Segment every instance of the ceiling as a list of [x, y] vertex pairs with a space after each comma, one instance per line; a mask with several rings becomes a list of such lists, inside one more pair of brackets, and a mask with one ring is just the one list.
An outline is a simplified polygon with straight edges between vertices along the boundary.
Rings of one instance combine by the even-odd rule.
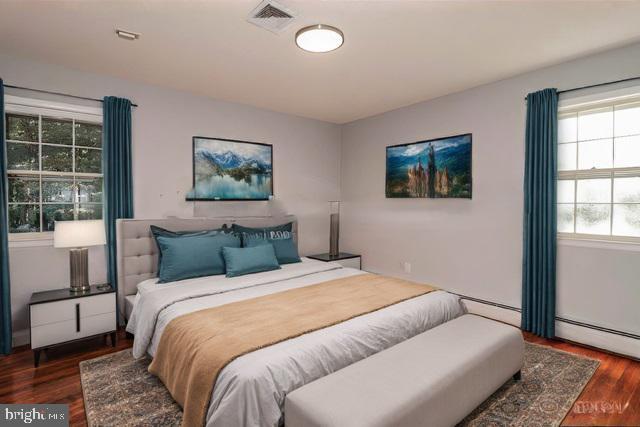
[[[380, 1], [278, 0], [298, 13], [296, 21], [282, 33], [276, 35], [246, 22], [246, 17], [261, 0], [189, 1], [136, 0], [68, 1], [0, 0], [0, 51], [79, 69], [186, 91], [197, 94], [336, 123], [344, 123], [504, 78], [555, 63], [640, 40], [640, 1], [455, 1]], [[298, 49], [294, 42], [294, 33], [303, 26], [322, 23], [339, 27], [345, 33], [345, 43], [339, 50], [325, 54], [311, 54]], [[142, 33], [140, 40], [133, 42], [117, 38], [113, 32], [116, 27]]]

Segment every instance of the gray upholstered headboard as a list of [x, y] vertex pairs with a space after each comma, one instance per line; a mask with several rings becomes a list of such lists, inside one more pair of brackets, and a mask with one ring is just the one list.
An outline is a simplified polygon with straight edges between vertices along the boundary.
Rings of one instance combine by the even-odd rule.
[[269, 217], [231, 217], [209, 218], [188, 218], [146, 219], [120, 219], [116, 221], [118, 285], [118, 301], [121, 313], [124, 313], [124, 298], [128, 295], [135, 295], [137, 291], [137, 285], [144, 280], [157, 276], [157, 270], [158, 260], [157, 247], [150, 231], [150, 226], [155, 225], [172, 231], [214, 229], [220, 228], [225, 224], [230, 225], [234, 223], [252, 227], [270, 226], [293, 222], [293, 238], [297, 243], [298, 233], [297, 221], [294, 215], [285, 215]]

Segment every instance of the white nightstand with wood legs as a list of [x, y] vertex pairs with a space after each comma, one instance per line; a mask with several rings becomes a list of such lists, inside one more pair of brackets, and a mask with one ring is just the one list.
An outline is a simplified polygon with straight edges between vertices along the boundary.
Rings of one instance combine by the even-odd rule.
[[88, 291], [80, 293], [72, 293], [69, 288], [33, 293], [29, 304], [30, 316], [30, 333], [31, 347], [34, 353], [34, 365], [38, 368], [41, 350], [58, 345], [101, 335], [110, 335], [112, 345], [116, 346], [116, 332], [117, 328], [116, 313], [116, 292], [110, 287], [105, 288], [94, 285]]

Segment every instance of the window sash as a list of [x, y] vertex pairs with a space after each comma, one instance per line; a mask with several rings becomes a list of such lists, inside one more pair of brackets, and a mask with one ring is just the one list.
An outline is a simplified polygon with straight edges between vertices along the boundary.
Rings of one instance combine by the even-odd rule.
[[[80, 206], [94, 206], [103, 205], [104, 199], [100, 202], [80, 201], [78, 195], [78, 183], [88, 179], [97, 178], [103, 178], [103, 173], [76, 172], [76, 150], [83, 149], [103, 152], [101, 147], [93, 147], [81, 145], [76, 145], [76, 123], [84, 123], [102, 126], [102, 120], [101, 109], [90, 107], [74, 106], [51, 102], [11, 96], [6, 96], [5, 114], [9, 115], [13, 114], [34, 116], [38, 118], [38, 141], [20, 141], [7, 138], [5, 143], [38, 145], [38, 170], [19, 170], [13, 169], [7, 171], [8, 177], [27, 176], [38, 177], [39, 187], [38, 202], [8, 202], [8, 206], [29, 205], [39, 206], [39, 232], [19, 232], [9, 233], [10, 240], [20, 240], [50, 238], [52, 233], [45, 230], [43, 206], [54, 205], [66, 205], [73, 206], [74, 221], [78, 219]], [[69, 202], [44, 202], [43, 187], [43, 180], [49, 177], [72, 178], [72, 194], [73, 200]], [[42, 142], [42, 127], [43, 119], [58, 119], [71, 121], [72, 144], [59, 144], [47, 142]], [[72, 170], [67, 172], [43, 170], [42, 146], [61, 147], [71, 150], [71, 160]]]
[[[633, 96], [626, 95], [622, 98], [611, 98], [604, 101], [594, 101], [571, 106], [560, 107], [558, 114], [559, 119], [567, 117], [575, 117], [576, 130], [571, 132], [572, 139], [558, 142], [558, 148], [567, 144], [576, 144], [575, 163], [575, 169], [557, 171], [557, 181], [573, 180], [573, 202], [556, 202], [556, 208], [573, 206], [573, 232], [559, 232], [557, 237], [582, 240], [596, 240], [640, 243], [640, 237], [614, 234], [614, 210], [617, 205], [640, 205], [640, 202], [615, 202], [614, 184], [616, 178], [640, 177], [640, 167], [615, 167], [615, 160], [616, 140], [623, 138], [636, 137], [640, 135], [636, 133], [616, 135], [616, 112], [629, 107], [632, 104], [640, 105], [640, 97], [637, 90]], [[593, 205], [610, 206], [609, 213], [609, 234], [589, 234], [577, 232], [577, 208], [581, 205]], [[612, 167], [595, 169], [580, 169], [580, 153], [581, 143], [602, 140], [611, 140], [611, 155]], [[579, 129], [579, 116], [605, 109], [610, 109], [612, 114], [611, 135], [603, 137], [581, 139]], [[611, 187], [610, 192], [610, 199], [606, 202], [578, 202], [578, 181], [589, 179], [609, 179]]]

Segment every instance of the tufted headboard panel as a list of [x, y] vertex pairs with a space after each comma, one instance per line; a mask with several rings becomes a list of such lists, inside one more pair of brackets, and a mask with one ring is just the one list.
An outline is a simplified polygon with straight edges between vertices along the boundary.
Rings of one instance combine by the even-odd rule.
[[150, 226], [155, 225], [173, 231], [199, 230], [220, 228], [225, 224], [230, 225], [234, 223], [251, 227], [261, 227], [278, 225], [284, 223], [293, 222], [293, 238], [297, 243], [298, 235], [297, 219], [292, 215], [268, 217], [231, 217], [209, 218], [185, 218], [149, 219], [120, 219], [116, 221], [118, 285], [118, 300], [120, 311], [124, 312], [124, 300], [125, 296], [137, 294], [137, 284], [143, 281], [157, 276], [158, 252], [156, 244], [150, 231]]

